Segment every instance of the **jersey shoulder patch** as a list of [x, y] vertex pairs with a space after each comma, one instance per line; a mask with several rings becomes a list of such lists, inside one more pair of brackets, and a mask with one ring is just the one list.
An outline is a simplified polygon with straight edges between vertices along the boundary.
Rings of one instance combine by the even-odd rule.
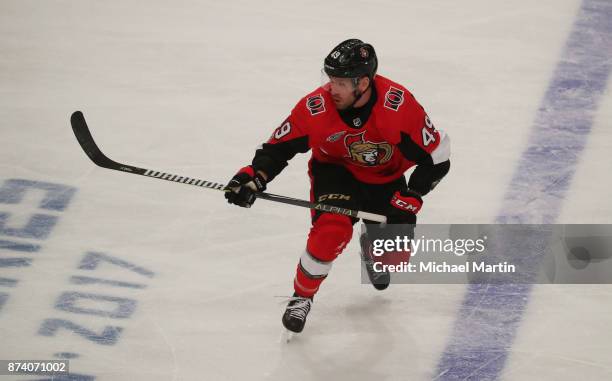
[[401, 141], [401, 132], [410, 131], [418, 126], [422, 126], [423, 122], [422, 113], [424, 116], [424, 111], [412, 94], [407, 88], [397, 83], [379, 75], [375, 78], [376, 89], [379, 96], [377, 103], [377, 108], [379, 110], [379, 119], [381, 122], [379, 128], [381, 132], [390, 143], [397, 144]]
[[390, 86], [385, 94], [384, 102], [383, 106], [388, 109], [395, 111], [398, 111], [399, 107], [404, 103], [404, 90], [397, 88], [393, 86]]
[[329, 111], [330, 104], [330, 100], [328, 92], [321, 86], [301, 99], [296, 108], [300, 110], [298, 111], [306, 116], [310, 116], [313, 117], [318, 115], [323, 114]]
[[306, 107], [312, 117], [313, 116], [327, 111], [323, 95], [321, 93], [309, 96], [306, 100]]
[[396, 112], [400, 111], [406, 103], [412, 99], [412, 95], [410, 93], [405, 87], [386, 78], [378, 75], [375, 80], [377, 92], [383, 97], [382, 103], [384, 108]]

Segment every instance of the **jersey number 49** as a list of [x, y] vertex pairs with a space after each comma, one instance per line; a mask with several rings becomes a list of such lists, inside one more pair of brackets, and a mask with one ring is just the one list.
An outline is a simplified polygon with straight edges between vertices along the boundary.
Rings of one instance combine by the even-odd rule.
[[429, 117], [425, 114], [425, 125], [422, 130], [422, 138], [424, 147], [426, 147], [430, 144], [434, 142], [435, 142], [436, 139], [434, 134], [435, 130], [435, 128]]

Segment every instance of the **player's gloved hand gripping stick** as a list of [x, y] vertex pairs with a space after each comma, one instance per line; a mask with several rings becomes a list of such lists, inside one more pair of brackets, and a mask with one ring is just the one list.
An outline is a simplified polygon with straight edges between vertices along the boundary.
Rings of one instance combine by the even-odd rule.
[[258, 193], [263, 192], [266, 188], [266, 178], [259, 173], [256, 173], [252, 166], [245, 166], [228, 182], [226, 189], [230, 191], [225, 193], [225, 197], [229, 203], [244, 207], [251, 207], [255, 201]]
[[[90, 132], [82, 112], [76, 110], [71, 117], [71, 123], [73, 131], [80, 145], [90, 159], [98, 166], [119, 171], [165, 180], [190, 185], [227, 192], [232, 192], [228, 188], [225, 184], [217, 183], [184, 176], [180, 176], [164, 172], [141, 168], [116, 162], [107, 157], [97, 146]], [[386, 223], [387, 219], [386, 216], [360, 211], [353, 210], [319, 203], [312, 203], [307, 201], [284, 196], [267, 193], [260, 191], [255, 193], [256, 197], [272, 201], [333, 213], [340, 214], [371, 221]]]

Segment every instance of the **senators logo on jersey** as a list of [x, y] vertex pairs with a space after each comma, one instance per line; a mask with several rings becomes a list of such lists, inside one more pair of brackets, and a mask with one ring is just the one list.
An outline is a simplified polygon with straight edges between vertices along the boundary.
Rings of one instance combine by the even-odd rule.
[[348, 135], [344, 138], [344, 143], [349, 153], [348, 157], [359, 165], [366, 166], [373, 166], [386, 163], [391, 159], [393, 152], [393, 148], [390, 144], [385, 142], [377, 143], [365, 141], [364, 137], [365, 131], [358, 134]]
[[324, 99], [322, 95], [318, 94], [314, 96], [312, 96], [307, 99], [306, 106], [310, 113], [313, 116], [323, 112], [326, 111]]
[[404, 101], [404, 91], [395, 87], [391, 86], [387, 92], [385, 96], [384, 107], [392, 110], [397, 111]]

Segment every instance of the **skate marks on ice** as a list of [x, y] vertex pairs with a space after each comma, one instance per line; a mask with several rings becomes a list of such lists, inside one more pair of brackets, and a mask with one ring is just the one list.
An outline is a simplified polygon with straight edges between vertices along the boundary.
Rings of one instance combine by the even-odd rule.
[[[602, 95], [606, 87], [612, 63], [608, 54], [612, 49], [612, 3], [604, 0], [583, 0], [575, 22], [543, 100], [536, 115], [527, 147], [518, 162], [518, 166], [509, 186], [496, 222], [501, 223], [554, 223], [558, 217], [582, 152], [585, 148]], [[527, 307], [532, 286], [526, 285], [469, 285], [467, 294], [460, 309], [453, 332], [438, 365], [436, 379], [450, 380], [477, 379], [498, 379], [503, 369], [523, 315]]]
[[280, 341], [281, 345], [283, 343], [288, 344], [293, 340], [296, 335], [296, 333], [291, 331], [287, 329], [285, 329], [281, 332]]
[[372, 296], [363, 294], [351, 296], [353, 302], [344, 306], [339, 306], [335, 303], [329, 303], [324, 296], [315, 301], [304, 331], [293, 335], [290, 341], [286, 342], [287, 335], [283, 332], [279, 346], [280, 352], [278, 362], [272, 371], [264, 375], [266, 380], [282, 380], [293, 379], [306, 380], [339, 379], [364, 380], [389, 379], [390, 375], [382, 365], [392, 351], [397, 349], [396, 337], [401, 339], [405, 345], [411, 341], [407, 332], [400, 336], [392, 331], [398, 329], [396, 320], [386, 321], [392, 314], [391, 299], [378, 295]]

